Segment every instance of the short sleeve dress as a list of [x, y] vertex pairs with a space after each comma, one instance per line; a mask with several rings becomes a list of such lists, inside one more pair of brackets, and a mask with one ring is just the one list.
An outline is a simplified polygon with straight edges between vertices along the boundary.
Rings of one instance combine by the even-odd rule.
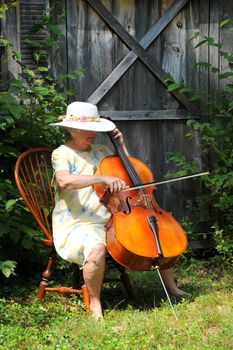
[[[55, 206], [52, 217], [53, 235], [55, 248], [58, 254], [64, 259], [70, 262], [79, 264], [82, 267], [94, 246], [100, 243], [106, 245], [106, 233], [105, 226], [110, 216], [108, 209], [101, 203], [92, 186], [81, 189], [61, 189], [53, 176], [52, 185], [55, 189]], [[108, 147], [101, 145], [93, 144], [90, 152], [82, 151], [76, 151], [63, 144], [52, 152], [52, 163], [54, 171], [54, 176], [57, 171], [66, 170], [73, 174], [93, 175], [96, 168], [102, 158], [112, 154], [112, 152]]]

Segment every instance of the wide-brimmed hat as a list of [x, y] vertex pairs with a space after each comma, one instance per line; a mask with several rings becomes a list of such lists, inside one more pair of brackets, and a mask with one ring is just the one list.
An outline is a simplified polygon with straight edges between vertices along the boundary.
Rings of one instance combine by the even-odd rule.
[[91, 103], [83, 102], [73, 102], [67, 106], [66, 114], [59, 117], [61, 121], [50, 125], [55, 126], [60, 126], [72, 128], [77, 129], [95, 131], [102, 132], [106, 132], [111, 131], [116, 128], [115, 124], [111, 121], [106, 119], [99, 116], [97, 107]]

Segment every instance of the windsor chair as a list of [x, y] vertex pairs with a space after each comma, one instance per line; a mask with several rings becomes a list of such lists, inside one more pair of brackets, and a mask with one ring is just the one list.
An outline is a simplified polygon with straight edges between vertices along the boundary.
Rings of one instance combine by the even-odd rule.
[[17, 186], [22, 197], [34, 218], [40, 227], [44, 234], [44, 238], [42, 240], [43, 244], [50, 249], [47, 265], [42, 275], [38, 290], [38, 298], [41, 302], [46, 292], [70, 293], [81, 294], [87, 310], [88, 312], [90, 308], [88, 292], [82, 278], [82, 274], [77, 265], [74, 265], [73, 279], [73, 283], [72, 287], [61, 286], [59, 287], [49, 287], [49, 282], [52, 272], [52, 268], [57, 255], [54, 246], [52, 234], [51, 219], [52, 212], [54, 205], [54, 198], [50, 180], [52, 176], [51, 154], [53, 150], [43, 147], [38, 147], [27, 150], [20, 155], [15, 166], [15, 178]]

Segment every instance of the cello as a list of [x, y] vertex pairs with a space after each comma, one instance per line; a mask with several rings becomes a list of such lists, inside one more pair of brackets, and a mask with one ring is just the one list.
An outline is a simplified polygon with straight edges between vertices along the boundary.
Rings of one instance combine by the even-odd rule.
[[106, 242], [108, 251], [118, 263], [129, 269], [146, 271], [147, 270], [167, 269], [173, 266], [176, 262], [180, 254], [182, 254], [187, 246], [187, 237], [181, 225], [176, 221], [171, 212], [167, 212], [160, 208], [155, 199], [156, 186], [152, 185], [146, 188], [139, 187], [145, 183], [149, 183], [154, 181], [153, 175], [150, 169], [140, 160], [131, 156], [127, 156], [118, 140], [108, 133], [110, 139], [114, 146], [117, 155], [109, 156], [105, 158], [101, 161], [95, 175], [108, 175], [118, 177], [125, 181], [127, 186], [140, 188], [129, 190], [124, 190], [115, 195], [111, 195], [104, 185], [100, 183], [94, 185], [94, 189], [102, 202], [107, 206], [112, 215], [109, 220], [106, 227]]

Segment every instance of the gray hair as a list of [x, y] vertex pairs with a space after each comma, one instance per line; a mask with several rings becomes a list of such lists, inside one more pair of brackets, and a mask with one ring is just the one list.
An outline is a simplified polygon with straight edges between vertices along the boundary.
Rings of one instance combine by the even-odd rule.
[[65, 127], [66, 136], [68, 140], [73, 139], [76, 135], [78, 131], [78, 129], [67, 127]]

